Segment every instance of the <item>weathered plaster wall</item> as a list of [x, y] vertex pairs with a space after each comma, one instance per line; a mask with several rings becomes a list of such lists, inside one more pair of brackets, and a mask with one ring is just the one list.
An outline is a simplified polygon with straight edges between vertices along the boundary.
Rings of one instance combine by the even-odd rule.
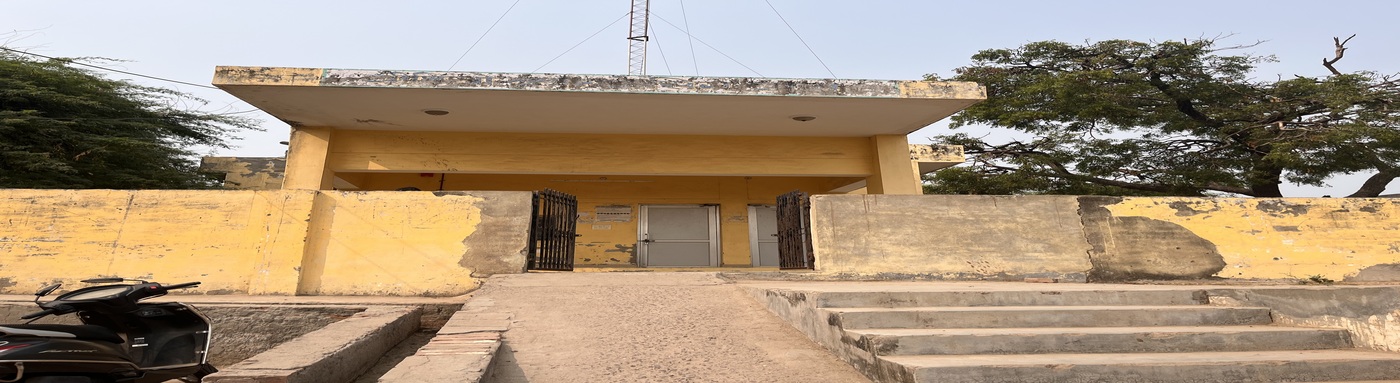
[[1017, 279], [1025, 277], [1051, 277], [1069, 280], [1116, 281], [1143, 279], [1301, 279], [1318, 278], [1353, 281], [1400, 281], [1400, 201], [1389, 199], [1240, 199], [1218, 198], [1139, 198], [1055, 196], [846, 196], [815, 196], [813, 200], [813, 237], [818, 271], [835, 274], [963, 279]]
[[857, 274], [893, 277], [914, 276], [939, 279], [1004, 279], [1017, 280], [1028, 277], [1044, 277], [1083, 281], [1090, 266], [1086, 253], [1090, 248], [1084, 240], [1074, 197], [1056, 196], [967, 196], [820, 195], [812, 197], [813, 244], [818, 271], [833, 274]]
[[200, 172], [218, 174], [223, 178], [223, 188], [239, 190], [274, 190], [282, 188], [286, 164], [285, 158], [280, 157], [202, 157], [200, 167]]
[[318, 196], [317, 209], [331, 213], [316, 215], [308, 242], [315, 245], [309, 247], [299, 293], [309, 295], [389, 295], [450, 296], [464, 293], [476, 287], [478, 276], [499, 273], [524, 273], [531, 198], [528, 192], [474, 192], [323, 192]]
[[100, 276], [116, 276], [174, 282], [203, 280], [203, 291], [214, 293], [246, 293], [289, 294], [293, 292], [312, 199], [313, 191], [201, 191], [29, 190], [0, 190], [0, 241], [0, 292], [25, 294], [54, 281], [74, 286], [78, 280]]
[[[1213, 245], [1224, 266], [1214, 276], [1225, 278], [1264, 279], [1300, 279], [1318, 276], [1335, 280], [1400, 281], [1400, 199], [1341, 199], [1319, 198], [1263, 199], [1145, 198], [1124, 198], [1121, 202], [1105, 206], [1114, 217], [1144, 217], [1175, 226]], [[1197, 254], [1187, 254], [1187, 249], [1199, 253], [1205, 249], [1164, 248], [1161, 253], [1199, 260], [1205, 258]]]
[[411, 192], [221, 191], [6, 190], [0, 192], [0, 248], [0, 293], [29, 293], [54, 281], [76, 286], [78, 280], [100, 276], [142, 278], [164, 282], [203, 281], [202, 294], [311, 294], [456, 295], [475, 287], [475, 276], [523, 271], [530, 208], [528, 192], [471, 192], [449, 193]]

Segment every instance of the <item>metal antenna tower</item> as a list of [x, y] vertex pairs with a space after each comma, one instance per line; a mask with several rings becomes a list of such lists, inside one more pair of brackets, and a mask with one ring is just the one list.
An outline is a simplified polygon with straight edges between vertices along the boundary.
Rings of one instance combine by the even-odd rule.
[[648, 33], [649, 29], [649, 0], [632, 0], [631, 13], [631, 24], [629, 34], [629, 75], [646, 75], [646, 55], [649, 38]]

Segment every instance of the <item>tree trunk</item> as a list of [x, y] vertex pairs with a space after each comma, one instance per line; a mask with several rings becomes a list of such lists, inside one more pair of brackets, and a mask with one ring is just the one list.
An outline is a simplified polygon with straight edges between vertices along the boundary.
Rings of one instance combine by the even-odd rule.
[[1391, 181], [1400, 176], [1400, 169], [1388, 169], [1377, 173], [1368, 178], [1356, 192], [1346, 197], [1351, 198], [1369, 198], [1379, 196], [1386, 188]]
[[1253, 193], [1252, 197], [1261, 198], [1278, 198], [1283, 197], [1280, 187], [1282, 183], [1282, 177], [1283, 169], [1278, 167], [1256, 165], [1251, 175], [1249, 187]]

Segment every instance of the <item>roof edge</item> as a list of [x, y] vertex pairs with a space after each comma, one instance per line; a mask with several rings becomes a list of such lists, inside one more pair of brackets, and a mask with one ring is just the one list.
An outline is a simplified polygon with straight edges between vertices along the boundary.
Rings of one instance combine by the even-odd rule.
[[844, 79], [796, 79], [774, 78], [650, 76], [563, 74], [372, 70], [305, 68], [220, 66], [215, 69], [214, 86], [304, 86], [370, 88], [515, 90], [538, 91], [732, 95], [928, 99], [962, 99], [981, 100], [986, 98], [986, 88], [971, 82], [950, 82]]

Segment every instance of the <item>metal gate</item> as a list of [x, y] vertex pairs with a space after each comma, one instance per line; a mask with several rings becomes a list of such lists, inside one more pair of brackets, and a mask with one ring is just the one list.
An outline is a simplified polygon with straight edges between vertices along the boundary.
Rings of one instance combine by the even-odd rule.
[[534, 192], [529, 252], [527, 260], [528, 269], [540, 270], [573, 271], [576, 231], [577, 207], [577, 198], [569, 194], [549, 189]]
[[809, 195], [799, 190], [778, 196], [777, 207], [779, 258], [780, 269], [814, 269], [814, 255], [811, 243], [810, 216], [810, 202]]

